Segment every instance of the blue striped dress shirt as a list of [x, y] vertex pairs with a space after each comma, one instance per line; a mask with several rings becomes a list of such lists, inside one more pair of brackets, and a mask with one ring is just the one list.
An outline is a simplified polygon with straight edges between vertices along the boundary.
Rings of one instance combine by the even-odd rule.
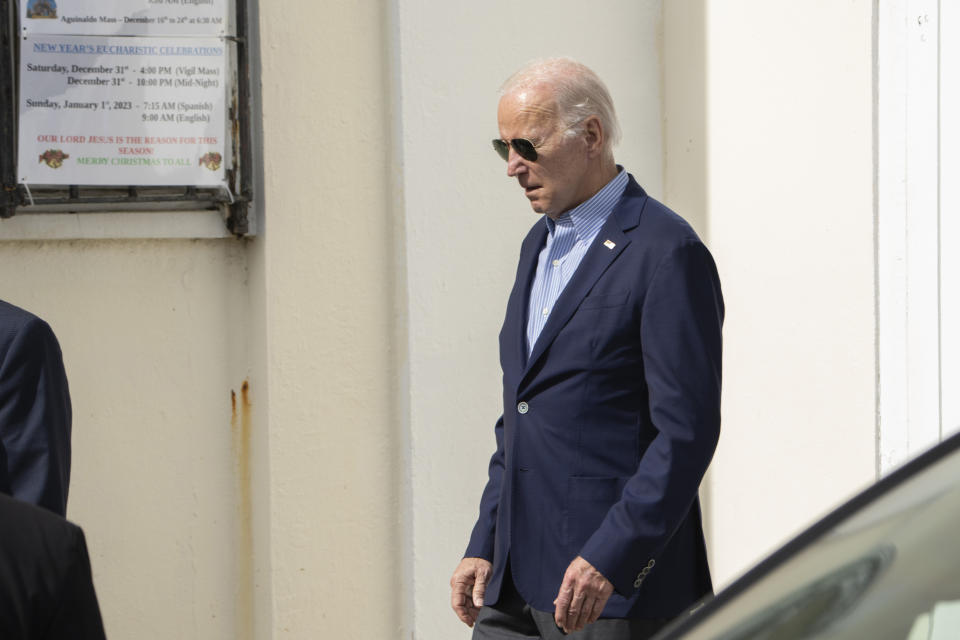
[[537, 267], [529, 298], [527, 336], [527, 352], [529, 356], [558, 298], [582, 260], [586, 252], [622, 195], [628, 182], [628, 175], [621, 166], [618, 175], [593, 196], [581, 204], [554, 219], [544, 216], [548, 231], [546, 243], [539, 255]]

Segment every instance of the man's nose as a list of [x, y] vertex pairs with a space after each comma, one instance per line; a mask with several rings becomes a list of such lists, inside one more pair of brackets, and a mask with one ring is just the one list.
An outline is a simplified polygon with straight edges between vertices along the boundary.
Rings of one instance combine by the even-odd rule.
[[509, 148], [509, 152], [507, 164], [507, 173], [508, 177], [513, 177], [521, 173], [524, 173], [528, 170], [522, 158], [511, 145]]

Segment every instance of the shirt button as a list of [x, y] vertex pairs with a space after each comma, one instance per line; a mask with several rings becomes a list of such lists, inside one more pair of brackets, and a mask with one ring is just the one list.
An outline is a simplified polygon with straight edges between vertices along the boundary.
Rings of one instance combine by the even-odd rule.
[[556, 259], [555, 258], [552, 262], [552, 264], [555, 268], [556, 267], [560, 265], [560, 260]]
[[529, 405], [525, 402], [521, 402], [517, 405], [517, 409], [520, 414], [526, 414], [529, 410]]
[[546, 307], [544, 307], [542, 311], [542, 315], [546, 317], [549, 313], [549, 309]]

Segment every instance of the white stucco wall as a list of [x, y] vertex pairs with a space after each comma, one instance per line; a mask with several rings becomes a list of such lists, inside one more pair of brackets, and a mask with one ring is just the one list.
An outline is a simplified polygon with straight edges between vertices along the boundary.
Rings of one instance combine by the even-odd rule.
[[392, 404], [397, 386], [395, 271], [398, 233], [390, 199], [391, 167], [385, 9], [381, 3], [339, 1], [322, 5], [261, 2], [262, 72], [266, 221], [255, 250], [263, 278], [259, 308], [263, 308], [269, 465], [269, 523], [270, 580], [273, 594], [257, 600], [258, 613], [267, 608], [273, 618], [267, 630], [257, 623], [258, 637], [367, 639], [403, 637], [400, 598], [402, 556], [399, 511], [402, 417]]

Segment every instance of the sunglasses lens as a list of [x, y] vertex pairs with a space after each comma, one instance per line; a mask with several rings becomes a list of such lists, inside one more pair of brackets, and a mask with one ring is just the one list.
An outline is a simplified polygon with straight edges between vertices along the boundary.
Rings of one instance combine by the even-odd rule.
[[509, 149], [511, 145], [522, 158], [532, 162], [537, 160], [538, 156], [537, 152], [533, 144], [529, 140], [523, 139], [514, 139], [509, 142], [499, 139], [494, 139], [492, 142], [494, 148], [504, 161], [509, 161]]
[[511, 143], [513, 147], [521, 157], [531, 162], [536, 160], [538, 156], [537, 152], [533, 145], [529, 140], [523, 139], [513, 139]]

